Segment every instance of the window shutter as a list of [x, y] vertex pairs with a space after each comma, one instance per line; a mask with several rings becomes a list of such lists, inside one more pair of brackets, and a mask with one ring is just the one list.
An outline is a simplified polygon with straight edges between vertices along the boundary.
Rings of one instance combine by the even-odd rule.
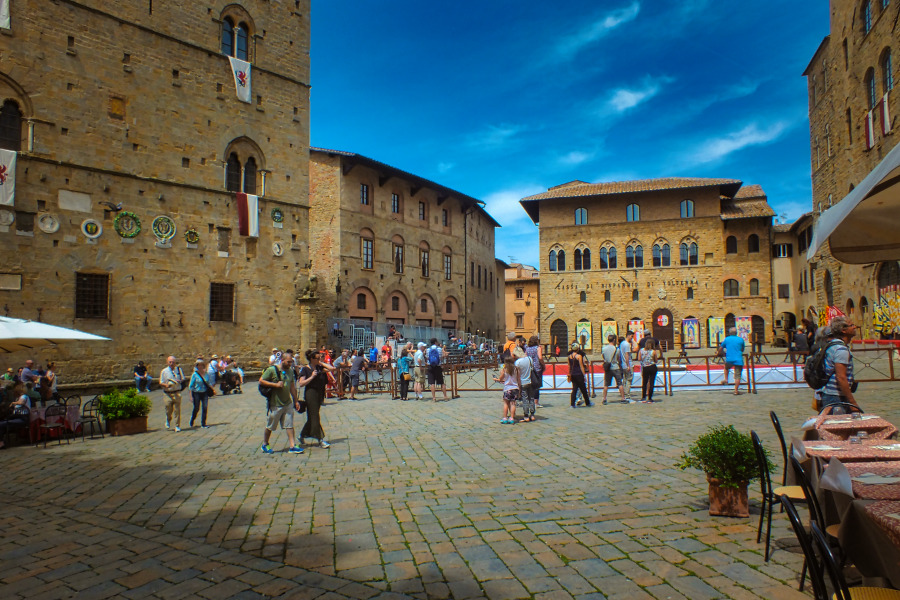
[[792, 257], [793, 256], [792, 247], [793, 249], [793, 244], [788, 244], [787, 247], [787, 255], [788, 257]]

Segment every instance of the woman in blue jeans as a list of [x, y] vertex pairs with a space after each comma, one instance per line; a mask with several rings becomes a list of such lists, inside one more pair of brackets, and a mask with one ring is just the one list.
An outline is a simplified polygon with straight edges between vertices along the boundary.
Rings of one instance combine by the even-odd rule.
[[209, 396], [212, 391], [204, 378], [205, 364], [204, 360], [197, 360], [189, 384], [193, 402], [193, 410], [189, 426], [193, 427], [198, 413], [202, 407], [201, 418], [201, 424], [202, 428], [207, 428], [207, 413]]

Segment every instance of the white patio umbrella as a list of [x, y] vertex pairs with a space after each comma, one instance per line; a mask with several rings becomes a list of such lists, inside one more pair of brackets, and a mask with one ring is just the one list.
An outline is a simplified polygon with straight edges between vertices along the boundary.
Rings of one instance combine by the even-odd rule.
[[65, 328], [44, 323], [0, 316], [0, 353], [6, 353], [70, 341], [109, 341], [111, 339], [73, 329]]
[[869, 174], [865, 179], [839, 202], [821, 214], [816, 224], [807, 257], [810, 261], [825, 241], [829, 239], [832, 256], [845, 263], [860, 264], [900, 259], [900, 144], [897, 144], [888, 154]]

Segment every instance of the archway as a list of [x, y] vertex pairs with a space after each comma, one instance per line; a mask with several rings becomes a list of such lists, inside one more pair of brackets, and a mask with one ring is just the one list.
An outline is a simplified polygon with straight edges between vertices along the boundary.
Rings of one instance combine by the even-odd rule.
[[553, 355], [556, 355], [556, 348], [560, 348], [560, 353], [564, 353], [568, 346], [569, 340], [567, 324], [562, 319], [558, 319], [553, 321], [550, 328], [550, 344]]
[[446, 329], [457, 329], [459, 317], [459, 305], [457, 301], [453, 296], [445, 298], [442, 316], [442, 327]]
[[762, 316], [754, 315], [751, 318], [751, 341], [755, 343], [764, 344], [766, 339], [765, 320]]
[[406, 324], [409, 314], [409, 307], [407, 298], [405, 294], [399, 290], [395, 290], [388, 295], [384, 310], [386, 322], [394, 324]]
[[377, 308], [376, 300], [375, 296], [371, 290], [365, 287], [358, 287], [350, 296], [348, 310], [348, 315], [350, 319], [354, 319], [370, 321], [374, 321], [376, 316]]
[[657, 339], [664, 351], [674, 348], [674, 319], [671, 311], [662, 307], [653, 312], [652, 319], [652, 325], [653, 337]]
[[433, 326], [435, 315], [435, 307], [433, 298], [427, 294], [420, 297], [416, 304], [416, 308], [415, 317], [417, 326], [425, 326], [429, 327]]

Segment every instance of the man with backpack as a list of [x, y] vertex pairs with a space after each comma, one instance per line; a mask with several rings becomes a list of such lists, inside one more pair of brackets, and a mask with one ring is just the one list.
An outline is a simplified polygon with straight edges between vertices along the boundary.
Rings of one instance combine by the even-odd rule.
[[622, 379], [622, 373], [619, 358], [619, 349], [616, 344], [616, 334], [610, 334], [607, 339], [608, 343], [602, 348], [601, 352], [603, 360], [604, 380], [604, 385], [602, 403], [607, 405], [607, 395], [610, 385], [614, 382], [619, 391], [622, 403], [626, 403], [625, 394]]
[[443, 351], [435, 337], [430, 340], [431, 344], [426, 353], [428, 366], [428, 383], [431, 387], [432, 399], [436, 403], [436, 385], [440, 385], [443, 395], [445, 401], [449, 399], [444, 381], [442, 367]]
[[[844, 317], [834, 317], [829, 326], [831, 330], [831, 338], [818, 348], [811, 359], [812, 367], [818, 371], [817, 375], [825, 379], [825, 385], [821, 388], [822, 408], [833, 406], [831, 414], [843, 414], [848, 411], [839, 405], [844, 404], [859, 406], [854, 397], [853, 392], [856, 388], [853, 371], [853, 359], [849, 346], [857, 331], [857, 326], [849, 321]], [[803, 376], [807, 378], [806, 367]]]

